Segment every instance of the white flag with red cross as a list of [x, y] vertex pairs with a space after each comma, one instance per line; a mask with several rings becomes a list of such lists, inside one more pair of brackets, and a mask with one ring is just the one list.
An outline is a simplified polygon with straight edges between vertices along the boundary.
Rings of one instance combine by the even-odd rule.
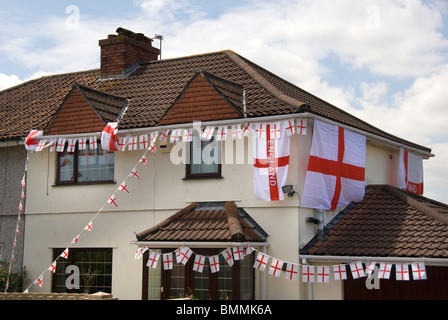
[[214, 255], [209, 257], [209, 261], [211, 272], [211, 273], [215, 273], [219, 271], [220, 267], [219, 264], [219, 255]]
[[233, 266], [234, 262], [232, 253], [232, 249], [231, 248], [227, 248], [227, 249], [221, 252], [222, 255], [224, 259], [228, 264], [229, 266]]
[[302, 282], [310, 283], [315, 281], [314, 280], [315, 275], [314, 266], [308, 265], [302, 265]]
[[292, 280], [296, 280], [298, 279], [299, 265], [297, 264], [291, 263], [287, 263], [285, 274], [285, 279]]
[[107, 123], [101, 134], [101, 145], [103, 150], [113, 151], [117, 151], [119, 150], [118, 141], [117, 134], [118, 136], [118, 123], [116, 122], [110, 122], [108, 123]]
[[170, 253], [167, 253], [163, 254], [163, 266], [164, 270], [171, 270], [173, 267], [173, 259], [171, 251]]
[[283, 266], [284, 262], [275, 258], [273, 258], [268, 272], [269, 274], [275, 276], [275, 277], [279, 277], [281, 273]]
[[397, 180], [398, 188], [406, 190], [416, 194], [423, 195], [423, 157], [412, 153], [400, 147], [399, 156], [399, 163], [398, 167]]
[[329, 283], [330, 275], [330, 267], [328, 266], [317, 266], [316, 275], [318, 284], [319, 283]]
[[43, 132], [38, 130], [31, 130], [25, 140], [25, 149], [29, 151], [36, 151], [37, 148], [39, 143], [37, 139], [37, 138], [42, 136], [43, 134]]
[[203, 272], [203, 268], [205, 263], [205, 257], [201, 255], [196, 255], [195, 258], [193, 266], [193, 270], [197, 272], [201, 273]]
[[258, 252], [256, 259], [254, 263], [253, 267], [261, 271], [264, 271], [267, 265], [267, 264], [269, 257], [269, 256], [260, 252]]
[[350, 266], [352, 274], [353, 279], [357, 279], [363, 277], [365, 277], [365, 273], [361, 262], [354, 262], [356, 263], [351, 263]]
[[426, 273], [425, 264], [420, 262], [421, 263], [413, 263], [411, 264], [412, 268], [412, 273], [414, 281], [415, 280], [422, 280], [427, 279]]
[[151, 268], [155, 269], [157, 267], [157, 263], [158, 263], [160, 257], [160, 253], [152, 251], [150, 251], [148, 261], [146, 265]]
[[254, 153], [254, 197], [260, 200], [269, 201], [284, 200], [284, 195], [281, 189], [286, 183], [289, 165], [290, 145], [290, 136], [284, 134], [277, 138], [275, 132], [276, 128], [271, 131], [271, 124], [267, 124], [264, 128], [264, 134], [260, 135], [255, 132], [253, 135]]
[[301, 204], [302, 207], [331, 210], [347, 205], [353, 201], [358, 202], [364, 198], [365, 189], [366, 137], [334, 125], [315, 120], [313, 137], [305, 183]]

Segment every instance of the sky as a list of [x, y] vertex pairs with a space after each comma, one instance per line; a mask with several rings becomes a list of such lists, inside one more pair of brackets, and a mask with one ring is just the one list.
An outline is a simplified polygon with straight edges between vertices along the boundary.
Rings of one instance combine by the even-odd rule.
[[[12, 1], [0, 0], [0, 90], [46, 75], [99, 68], [99, 52], [98, 40], [105, 38], [121, 27], [153, 37], [157, 34], [163, 35], [162, 59], [172, 58], [230, 49], [305, 90], [342, 109], [390, 133], [430, 148], [435, 157], [424, 161], [425, 196], [448, 204], [448, 48], [448, 0], [275, 0], [271, 1], [233, 0], [212, 1], [208, 0], [128, 0], [112, 1], [18, 0]], [[160, 40], [154, 40], [154, 47], [160, 47]]]

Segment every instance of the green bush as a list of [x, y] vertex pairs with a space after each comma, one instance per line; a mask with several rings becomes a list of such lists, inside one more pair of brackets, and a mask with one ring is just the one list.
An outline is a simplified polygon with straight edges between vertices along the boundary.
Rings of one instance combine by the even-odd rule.
[[[22, 292], [24, 284], [28, 282], [26, 268], [23, 268], [20, 272], [16, 273], [11, 273], [9, 277], [9, 286], [7, 292]], [[6, 285], [9, 269], [9, 263], [4, 261], [0, 261], [0, 292], [5, 292]]]

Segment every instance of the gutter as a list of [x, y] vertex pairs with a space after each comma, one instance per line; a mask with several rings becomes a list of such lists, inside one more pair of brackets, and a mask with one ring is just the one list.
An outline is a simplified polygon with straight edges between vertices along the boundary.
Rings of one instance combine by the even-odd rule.
[[269, 242], [223, 242], [225, 241], [219, 242], [203, 242], [199, 241], [195, 242], [189, 241], [182, 242], [184, 241], [131, 241], [131, 243], [140, 247], [158, 248], [171, 248], [183, 246], [187, 246], [191, 248], [226, 248], [230, 246], [245, 246], [249, 245], [252, 247], [265, 247], [269, 246]]
[[401, 263], [411, 263], [422, 262], [426, 265], [435, 266], [448, 266], [448, 258], [436, 258], [414, 257], [416, 258], [408, 257], [385, 257], [371, 256], [373, 257], [365, 256], [328, 256], [306, 255], [299, 255], [299, 259], [301, 259], [304, 264], [308, 263], [319, 262], [336, 262], [340, 263], [347, 262], [365, 262], [374, 261], [378, 262]]
[[[304, 112], [300, 113], [288, 114], [250, 118], [242, 118], [226, 120], [215, 121], [199, 122], [204, 126], [211, 126], [240, 124], [242, 122], [253, 122], [278, 121], [287, 120], [293, 118], [305, 118], [317, 120], [330, 124], [339, 126], [350, 131], [366, 136], [369, 142], [371, 142], [392, 147], [397, 150], [402, 147], [413, 153], [420, 155], [427, 158], [436, 156], [434, 154], [406, 145], [402, 142], [396, 142], [386, 138], [346, 125], [325, 118], [308, 112]], [[185, 123], [183, 124], [177, 124], [171, 125], [150, 127], [119, 130], [118, 133], [123, 135], [145, 133], [167, 129], [174, 129], [191, 128], [195, 123]], [[75, 134], [43, 136], [37, 139], [54, 139], [63, 136], [67, 138], [78, 138], [90, 136], [100, 137], [101, 133], [97, 132], [98, 133], [93, 133]]]

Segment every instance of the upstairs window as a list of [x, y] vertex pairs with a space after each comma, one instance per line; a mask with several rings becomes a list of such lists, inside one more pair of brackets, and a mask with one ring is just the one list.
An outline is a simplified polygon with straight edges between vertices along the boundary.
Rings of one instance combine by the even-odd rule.
[[92, 150], [88, 148], [80, 151], [77, 144], [74, 152], [57, 152], [57, 178], [56, 185], [62, 185], [84, 184], [101, 183], [109, 183], [114, 181], [114, 152], [103, 150], [101, 147], [101, 143], [97, 143], [97, 148]]
[[209, 141], [202, 141], [197, 135], [193, 135], [193, 141], [190, 142], [189, 151], [189, 162], [186, 167], [186, 178], [189, 179], [212, 178], [221, 178], [221, 154], [220, 150], [221, 146], [220, 142], [216, 141], [214, 137]]

